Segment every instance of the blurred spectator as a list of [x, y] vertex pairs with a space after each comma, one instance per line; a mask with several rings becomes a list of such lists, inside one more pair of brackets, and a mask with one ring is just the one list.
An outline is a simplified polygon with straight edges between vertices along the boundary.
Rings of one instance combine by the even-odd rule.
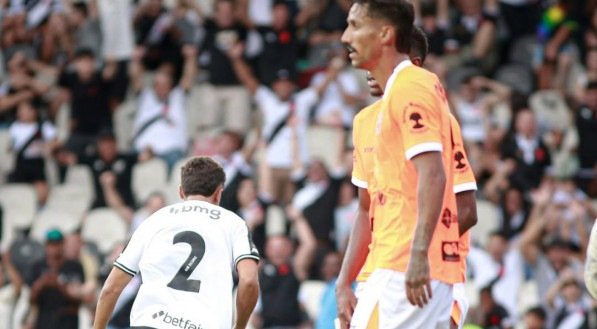
[[80, 229], [78, 229], [64, 237], [64, 255], [65, 259], [81, 263], [82, 269], [83, 269], [84, 277], [83, 285], [79, 289], [81, 301], [91, 307], [94, 306], [96, 295], [96, 291], [99, 287], [97, 280], [99, 273], [99, 260], [96, 255], [91, 252], [83, 240]]
[[[474, 247], [470, 251], [468, 259], [475, 286], [480, 287], [484, 287], [489, 286], [491, 298], [505, 308], [510, 318], [515, 321], [518, 319], [517, 294], [523, 282], [524, 277], [523, 268], [523, 261], [519, 251], [508, 241], [506, 236], [500, 232], [495, 232], [490, 235], [487, 245], [487, 251]], [[489, 308], [484, 310], [489, 313]]]
[[523, 321], [525, 329], [547, 329], [547, 315], [545, 311], [542, 307], [538, 306], [530, 309], [526, 312]]
[[207, 19], [203, 27], [205, 34], [199, 48], [200, 62], [201, 66], [205, 68], [209, 76], [208, 83], [204, 86], [205, 92], [210, 97], [205, 97], [203, 105], [202, 123], [205, 128], [211, 128], [219, 125], [222, 120], [225, 128], [244, 134], [247, 130], [250, 119], [250, 102], [245, 88], [240, 84], [238, 74], [235, 70], [227, 54], [235, 44], [246, 42], [247, 30], [235, 17], [236, 6], [233, 0], [216, 0], [213, 19]]
[[115, 62], [107, 63], [102, 71], [96, 70], [96, 59], [92, 51], [88, 49], [82, 49], [77, 52], [72, 67], [74, 71], [68, 70], [61, 75], [59, 81], [61, 92], [58, 103], [69, 102], [71, 110], [70, 129], [70, 134], [66, 147], [78, 156], [88, 156], [93, 152], [92, 147], [99, 132], [112, 129], [112, 114], [109, 105], [109, 89], [117, 69]]
[[37, 192], [40, 204], [44, 204], [48, 195], [48, 185], [46, 177], [46, 170], [45, 159], [58, 145], [56, 128], [49, 122], [42, 120], [39, 116], [38, 111], [30, 101], [22, 101], [18, 106], [17, 119], [9, 128], [10, 137], [12, 141], [12, 150], [16, 155], [16, 161], [13, 172], [9, 175], [9, 182], [16, 183], [29, 183], [33, 184]]
[[125, 205], [134, 209], [135, 203], [131, 187], [132, 169], [137, 161], [145, 161], [151, 157], [151, 153], [147, 151], [138, 155], [133, 154], [129, 155], [118, 152], [114, 135], [110, 132], [104, 132], [97, 138], [97, 154], [90, 157], [78, 157], [71, 153], [61, 151], [57, 156], [60, 162], [66, 165], [73, 165], [77, 163], [81, 163], [86, 165], [90, 168], [93, 175], [96, 200], [95, 198], [92, 208], [110, 206], [117, 210]]
[[144, 86], [143, 73], [143, 66], [140, 61], [144, 49], [138, 49], [131, 63], [131, 81], [133, 89], [138, 94], [138, 109], [135, 117], [133, 145], [135, 150], [140, 153], [148, 150], [165, 161], [171, 170], [176, 162], [186, 156], [188, 145], [188, 141], [186, 116], [187, 94], [193, 86], [196, 73], [196, 66], [195, 61], [196, 51], [193, 46], [185, 45], [182, 50], [185, 58], [183, 73], [180, 81], [176, 85], [171, 66], [167, 64], [161, 66], [153, 78], [153, 85], [149, 87]]
[[31, 306], [36, 308], [37, 312], [28, 321], [28, 328], [45, 329], [63, 328], [68, 329], [78, 329], [79, 321], [78, 312], [82, 297], [80, 289], [85, 279], [83, 268], [77, 260], [66, 260], [64, 253], [64, 238], [61, 232], [54, 229], [47, 232], [45, 248], [47, 258], [33, 266], [33, 277], [29, 284], [31, 288]]
[[14, 53], [9, 57], [5, 57], [7, 60], [7, 78], [0, 86], [0, 128], [6, 128], [15, 120], [18, 104], [24, 101], [33, 101], [40, 100], [50, 89], [48, 85], [36, 79], [33, 74], [41, 69], [35, 62], [27, 58], [25, 52], [19, 51]]
[[[545, 295], [548, 290], [556, 281], [566, 268], [570, 268], [578, 276], [582, 275], [583, 269], [582, 263], [577, 259], [573, 257], [569, 242], [553, 234], [559, 232], [557, 228], [561, 219], [558, 217], [559, 213], [551, 204], [552, 192], [549, 187], [544, 185], [532, 194], [533, 206], [528, 223], [521, 236], [520, 243], [521, 252], [527, 264], [531, 265], [532, 277], [537, 283], [539, 296], [539, 300], [545, 302]], [[547, 230], [552, 230], [552, 234], [546, 234]]]
[[35, 46], [33, 41], [36, 36], [33, 30], [29, 29], [27, 25], [27, 15], [23, 8], [14, 8], [14, 4], [2, 19], [1, 26], [2, 30], [0, 44], [5, 60], [7, 60], [12, 57], [15, 53], [22, 51], [27, 57], [34, 57], [36, 52]]
[[316, 1], [310, 0], [304, 2], [300, 15], [304, 16], [304, 19], [308, 21], [308, 32], [307, 41], [310, 47], [307, 56], [310, 67], [321, 67], [326, 65], [328, 53], [331, 49], [333, 44], [338, 41], [346, 25], [346, 17], [352, 3], [347, 0], [332, 0]]
[[502, 145], [502, 155], [504, 159], [514, 159], [517, 165], [510, 175], [511, 184], [526, 193], [529, 190], [538, 186], [547, 168], [551, 163], [550, 155], [538, 133], [535, 115], [530, 109], [523, 109], [516, 112], [513, 122], [513, 130], [509, 136]]
[[478, 309], [471, 310], [471, 318], [473, 322], [479, 324], [485, 329], [508, 329], [513, 328], [513, 322], [509, 315], [507, 310], [494, 299], [492, 295], [492, 286], [481, 289], [480, 293]]
[[509, 39], [512, 41], [519, 37], [527, 36], [536, 33], [536, 29], [540, 19], [542, 7], [542, 1], [534, 0], [499, 0], [500, 4], [499, 9], [508, 30]]
[[129, 60], [133, 52], [134, 39], [132, 22], [130, 18], [132, 15], [132, 0], [104, 0], [96, 3], [99, 17], [102, 39], [102, 54], [103, 58], [110, 58], [117, 61]]
[[[351, 70], [346, 60], [347, 50], [339, 44], [336, 44], [331, 59], [335, 63], [330, 63], [330, 66], [339, 67], [339, 71], [336, 75], [334, 80], [329, 84], [323, 93], [319, 103], [314, 108], [310, 114], [316, 123], [324, 125], [350, 127], [352, 124], [352, 119], [355, 113], [355, 106], [362, 100], [359, 83], [353, 70]], [[313, 76], [310, 86], [316, 88], [324, 82], [327, 78], [327, 72], [319, 72]]]
[[500, 230], [504, 233], [509, 240], [515, 238], [524, 228], [526, 224], [528, 216], [528, 205], [524, 198], [524, 194], [519, 190], [513, 187], [509, 187], [505, 192], [502, 199], [501, 215], [502, 213]]
[[269, 204], [267, 197], [263, 195], [263, 191], [259, 191], [254, 180], [250, 178], [245, 178], [239, 181], [236, 197], [238, 201], [238, 208], [237, 212], [241, 218], [245, 220], [251, 234], [254, 242], [259, 251], [263, 251], [266, 237], [265, 227], [266, 211]]
[[572, 47], [571, 40], [572, 34], [576, 32], [579, 28], [579, 24], [578, 17], [574, 17], [577, 13], [578, 2], [567, 0], [559, 0], [544, 11], [539, 25], [537, 30], [539, 45], [536, 50], [535, 59], [535, 65], [538, 69], [538, 88], [543, 89], [562, 88], [564, 79], [562, 77], [566, 75], [569, 67], [570, 60], [565, 61], [563, 57], [567, 56], [571, 56]]
[[592, 143], [591, 141], [597, 140], [597, 131], [595, 128], [597, 125], [597, 80], [589, 83], [585, 91], [584, 100], [584, 105], [577, 111], [576, 120], [576, 125], [578, 132], [579, 145], [578, 151], [581, 170], [581, 187], [592, 197], [597, 197], [597, 143]]
[[240, 186], [240, 182], [247, 178], [253, 178], [253, 170], [251, 165], [253, 156], [259, 142], [259, 136], [254, 136], [250, 143], [246, 143], [243, 136], [235, 131], [225, 130], [216, 137], [215, 144], [215, 152], [214, 159], [221, 164], [226, 174], [225, 188], [222, 195], [221, 206], [235, 212], [239, 207], [239, 200], [237, 196]]
[[358, 206], [357, 192], [350, 180], [346, 179], [342, 183], [339, 190], [339, 197], [334, 215], [334, 222], [336, 246], [336, 250], [342, 252], [346, 249], [353, 224], [355, 220], [355, 216]]
[[287, 70], [278, 71], [276, 80], [272, 83], [271, 88], [261, 85], [252, 73], [250, 68], [242, 59], [243, 48], [242, 44], [237, 44], [229, 50], [228, 55], [232, 61], [234, 70], [240, 80], [255, 99], [264, 119], [263, 128], [264, 139], [267, 146], [267, 161], [273, 176], [272, 186], [277, 190], [273, 191], [272, 199], [285, 203], [292, 197], [292, 184], [290, 180], [290, 171], [293, 161], [292, 148], [292, 130], [289, 126], [290, 121], [295, 127], [297, 138], [297, 147], [301, 163], [306, 163], [307, 157], [306, 132], [308, 125], [310, 109], [314, 106], [325, 89], [336, 76], [340, 67], [332, 65], [328, 68], [326, 79], [317, 87], [310, 87], [295, 93], [296, 86]]
[[259, 273], [261, 294], [258, 313], [253, 316], [254, 326], [258, 328], [297, 327], [303, 323], [303, 315], [298, 299], [298, 295], [301, 283], [308, 278], [309, 269], [316, 246], [315, 240], [305, 219], [297, 213], [288, 214], [294, 225], [298, 239], [298, 246], [294, 253], [291, 240], [285, 236], [272, 236], [267, 239], [265, 253], [266, 258], [261, 264]]
[[337, 317], [337, 309], [335, 293], [336, 284], [336, 280], [339, 274], [342, 260], [340, 254], [333, 252], [329, 252], [324, 258], [321, 270], [322, 272], [322, 278], [326, 285], [325, 289], [323, 292], [321, 299], [318, 318], [315, 323], [314, 329], [334, 329], [335, 327], [334, 321]]
[[[299, 16], [292, 20], [288, 1], [273, 1], [271, 12], [271, 24], [265, 24], [265, 19], [261, 24], [254, 22], [256, 29], [261, 40], [262, 46], [257, 58], [256, 71], [258, 77], [261, 83], [265, 85], [270, 85], [276, 78], [276, 73], [282, 69], [288, 70], [293, 76], [296, 69], [299, 43], [296, 28], [300, 27]], [[259, 3], [259, 1], [249, 1], [249, 8], [252, 8], [254, 3]]]
[[87, 49], [91, 50], [95, 58], [101, 58], [102, 36], [97, 11], [96, 0], [91, 0], [87, 2], [81, 1], [75, 2], [71, 0], [63, 1], [66, 6], [68, 18], [68, 25], [73, 36], [73, 47], [75, 52], [82, 49]]
[[142, 224], [142, 222], [154, 213], [167, 205], [165, 196], [159, 192], [152, 192], [147, 198], [143, 206], [133, 213], [129, 213], [133, 216], [122, 216], [123, 214], [120, 215], [126, 219], [130, 219], [129, 237]]
[[552, 328], [588, 329], [588, 315], [591, 308], [591, 302], [585, 294], [581, 283], [574, 272], [570, 270], [566, 270], [561, 273], [558, 279], [549, 289], [546, 294], [547, 303], [551, 310], [552, 317], [548, 320], [551, 324]]
[[[318, 243], [318, 254], [322, 255], [335, 248], [334, 223], [335, 206], [338, 202], [342, 182], [346, 179], [347, 173], [343, 160], [346, 134], [339, 127], [336, 131], [338, 141], [335, 142], [336, 152], [335, 162], [329, 172], [323, 161], [319, 159], [312, 159], [307, 168], [303, 167], [295, 147], [294, 153], [295, 157], [292, 177], [296, 185], [296, 193], [293, 198], [290, 207], [292, 212], [299, 212], [304, 215]], [[320, 257], [315, 263], [319, 265], [322, 259]], [[294, 145], [298, 144], [299, 140], [295, 139]], [[292, 133], [296, 136], [294, 128]]]
[[585, 283], [589, 292], [595, 300], [597, 297], [597, 225], [595, 225], [596, 219], [593, 223], [593, 227], [590, 236], [590, 242], [587, 250], [587, 254], [585, 266], [585, 270], [584, 275]]
[[[40, 53], [40, 60], [46, 64], [56, 66], [61, 66], [67, 63], [74, 53], [74, 49], [68, 27], [67, 19], [62, 10], [51, 13], [41, 24], [40, 28], [42, 32], [39, 36], [41, 38]], [[44, 1], [33, 1], [43, 6]], [[29, 12], [29, 19], [32, 12]]]

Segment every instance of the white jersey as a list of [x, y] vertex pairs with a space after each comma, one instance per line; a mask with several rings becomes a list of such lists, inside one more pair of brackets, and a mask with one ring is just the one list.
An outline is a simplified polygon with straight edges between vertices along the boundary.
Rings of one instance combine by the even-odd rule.
[[186, 201], [181, 203], [163, 208], [143, 222], [133, 235], [128, 245], [115, 262], [115, 266], [131, 275], [141, 274], [142, 283], [131, 312], [131, 326], [141, 326], [162, 329], [178, 328], [191, 329], [231, 328], [233, 311], [233, 279], [232, 274], [239, 260], [248, 258], [259, 260], [259, 254], [251, 240], [246, 224], [239, 216], [218, 206], [202, 201]]

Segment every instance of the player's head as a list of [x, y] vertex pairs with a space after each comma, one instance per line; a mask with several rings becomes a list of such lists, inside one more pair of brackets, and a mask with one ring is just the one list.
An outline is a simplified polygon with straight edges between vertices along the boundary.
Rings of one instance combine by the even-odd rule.
[[545, 325], [547, 317], [545, 310], [541, 306], [537, 306], [528, 310], [524, 316], [524, 320], [525, 328], [530, 329], [541, 329], [545, 328]]
[[411, 46], [409, 56], [412, 63], [422, 68], [428, 52], [428, 41], [424, 31], [420, 27], [414, 26], [412, 30], [411, 37]]
[[225, 181], [225, 174], [223, 168], [215, 161], [208, 157], [194, 157], [186, 162], [181, 169], [181, 176], [180, 197], [183, 199], [193, 196], [199, 196], [207, 199], [214, 204], [219, 204]]
[[384, 50], [392, 49], [400, 53], [408, 54], [410, 49], [410, 37], [414, 19], [414, 12], [412, 4], [405, 0], [355, 0], [349, 12], [347, 19], [348, 25], [342, 36], [342, 41], [348, 48], [352, 65], [359, 68], [370, 70], [376, 67], [382, 55]]
[[[426, 36], [423, 30], [418, 27], [414, 26], [411, 33], [411, 46], [409, 54], [410, 59], [413, 64], [422, 67], [426, 58], [428, 51], [428, 41]], [[368, 72], [367, 77], [370, 94], [375, 97], [381, 97], [383, 94], [383, 90], [378, 82]]]

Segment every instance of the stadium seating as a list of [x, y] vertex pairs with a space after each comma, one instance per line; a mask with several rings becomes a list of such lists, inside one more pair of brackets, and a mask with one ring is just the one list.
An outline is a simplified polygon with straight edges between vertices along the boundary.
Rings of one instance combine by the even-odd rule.
[[128, 100], [121, 104], [114, 113], [113, 117], [114, 127], [114, 133], [116, 138], [119, 151], [124, 152], [131, 151], [131, 141], [134, 135], [134, 125], [135, 113], [137, 106], [136, 100], [132, 99], [133, 100]]
[[66, 212], [80, 219], [90, 207], [93, 201], [92, 195], [89, 192], [86, 187], [72, 184], [64, 184], [62, 185], [58, 185], [51, 188], [48, 199], [46, 203], [46, 209], [48, 210], [61, 211]]
[[1, 241], [2, 247], [5, 248], [10, 244], [14, 237], [15, 230], [25, 229], [30, 227], [36, 212], [38, 199], [37, 194], [33, 186], [28, 184], [7, 184], [0, 187], [0, 203], [2, 206], [4, 214], [4, 220]]
[[[65, 234], [73, 233], [81, 224], [81, 220], [82, 216], [78, 216], [74, 214], [72, 209], [45, 208], [34, 219], [31, 231], [31, 237], [40, 241], [44, 241], [47, 231], [56, 228]], [[71, 203], [77, 203], [76, 201]]]
[[167, 183], [168, 174], [166, 162], [158, 158], [154, 158], [145, 162], [139, 163], [133, 167], [132, 176], [132, 188], [135, 199], [138, 203], [142, 203], [152, 192], [161, 191]]
[[477, 211], [478, 221], [476, 225], [471, 229], [471, 236], [472, 240], [481, 246], [485, 246], [488, 239], [490, 233], [498, 228], [499, 224], [499, 212], [497, 207], [490, 202], [485, 200], [477, 200]]
[[92, 200], [95, 198], [95, 191], [93, 179], [93, 175], [90, 168], [85, 165], [74, 165], [67, 168], [64, 185], [76, 186], [81, 189], [81, 193], [88, 193]]
[[0, 183], [3, 183], [2, 179], [10, 173], [13, 167], [14, 163], [14, 153], [6, 150], [10, 150], [10, 138], [8, 130], [0, 130], [0, 149], [3, 154], [0, 157]]
[[530, 94], [533, 90], [534, 85], [534, 78], [533, 73], [528, 66], [521, 64], [508, 64], [500, 67], [496, 73], [495, 78], [496, 80], [509, 86], [514, 90], [526, 95]]
[[98, 248], [100, 252], [104, 255], [108, 254], [117, 243], [125, 242], [127, 234], [127, 226], [124, 220], [120, 217], [116, 211], [108, 208], [98, 208], [89, 212], [82, 224], [82, 236], [84, 240], [94, 243]]
[[337, 130], [333, 128], [321, 126], [309, 126], [307, 133], [307, 140], [310, 158], [315, 158], [322, 159], [328, 168], [336, 162], [337, 150]]
[[283, 234], [286, 232], [286, 222], [285, 213], [283, 209], [279, 206], [273, 206], [268, 207], [266, 215], [267, 220], [266, 223], [266, 232], [267, 236]]
[[326, 283], [321, 281], [306, 281], [301, 284], [299, 292], [299, 298], [303, 303], [304, 306], [307, 313], [311, 319], [317, 319], [318, 315], [320, 309], [321, 297], [325, 289]]

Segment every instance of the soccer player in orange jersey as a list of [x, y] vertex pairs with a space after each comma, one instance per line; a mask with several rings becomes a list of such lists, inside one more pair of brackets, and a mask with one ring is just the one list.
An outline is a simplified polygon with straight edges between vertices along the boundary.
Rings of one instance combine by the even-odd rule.
[[453, 191], [452, 141], [450, 115], [444, 90], [436, 75], [412, 65], [408, 57], [413, 19], [412, 4], [402, 0], [356, 0], [349, 13], [348, 26], [342, 37], [343, 42], [349, 46], [351, 63], [357, 67], [369, 70], [385, 91], [380, 107], [375, 129], [373, 180], [376, 192], [373, 202], [374, 221], [371, 254], [374, 269], [358, 302], [351, 323], [351, 328], [379, 327], [384, 328], [449, 328], [452, 303], [452, 285], [461, 280], [458, 220], [455, 197]]
[[[378, 101], [363, 109], [355, 116], [353, 127], [354, 162], [352, 178], [353, 182], [359, 189], [359, 210], [351, 236], [337, 285], [338, 312], [342, 329], [347, 327], [350, 320], [359, 292], [363, 290], [366, 281], [371, 272], [372, 258], [367, 256], [371, 239], [370, 228], [370, 218], [374, 215], [369, 213], [370, 196], [375, 194], [372, 180], [374, 143], [373, 138], [366, 132], [374, 130], [376, 119], [381, 101]], [[454, 190], [456, 194], [462, 251], [461, 265], [464, 282], [466, 269], [465, 256], [465, 249], [468, 250], [469, 235], [467, 230], [477, 222], [475, 197], [476, 183], [472, 169], [468, 165], [458, 123], [452, 115], [451, 120], [453, 132], [453, 139], [455, 147], [453, 151], [455, 173], [454, 182]], [[427, 54], [428, 46], [426, 36], [422, 30], [416, 27], [412, 31], [411, 42], [410, 59], [416, 66], [422, 66]], [[455, 304], [452, 310], [452, 326], [461, 328], [468, 309], [468, 302], [464, 293], [463, 284], [454, 285], [453, 294]], [[372, 96], [379, 97], [383, 95], [383, 91], [375, 80], [369, 76], [368, 82]], [[356, 293], [352, 293], [351, 284], [356, 279], [358, 284]]]

